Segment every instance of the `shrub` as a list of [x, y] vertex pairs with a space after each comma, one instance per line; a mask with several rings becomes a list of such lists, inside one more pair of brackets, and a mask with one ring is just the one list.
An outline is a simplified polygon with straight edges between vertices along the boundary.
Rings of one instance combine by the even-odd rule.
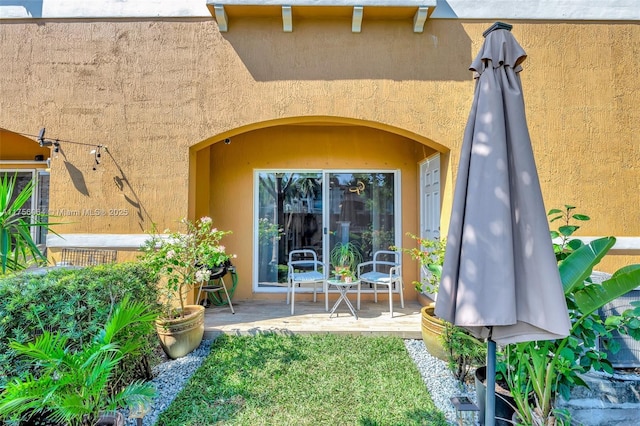
[[[159, 308], [157, 286], [151, 272], [140, 263], [128, 263], [104, 265], [79, 269], [53, 269], [44, 274], [20, 273], [0, 280], [0, 388], [4, 385], [10, 376], [22, 377], [29, 371], [28, 364], [17, 357], [17, 352], [8, 346], [10, 339], [25, 344], [31, 342], [45, 331], [58, 332], [69, 339], [70, 349], [76, 350], [89, 343], [107, 321], [116, 305], [128, 294], [134, 301], [143, 303], [155, 310]], [[139, 356], [127, 356], [119, 367], [113, 387], [120, 387], [138, 378], [151, 379], [151, 363], [155, 361], [158, 340], [155, 331], [135, 326], [124, 331], [124, 340], [144, 340]]]
[[71, 426], [85, 426], [103, 424], [99, 419], [104, 414], [122, 408], [135, 409], [149, 406], [157, 392], [151, 383], [137, 380], [114, 392], [109, 389], [119, 365], [127, 354], [136, 354], [144, 340], [124, 340], [123, 332], [131, 325], [146, 325], [150, 330], [157, 313], [150, 312], [146, 303], [131, 302], [126, 295], [124, 300], [116, 306], [104, 327], [90, 342], [78, 350], [69, 350], [67, 337], [58, 332], [45, 332], [36, 338], [34, 343], [24, 345], [13, 341], [9, 346], [18, 352], [38, 374], [26, 376], [24, 380], [11, 380], [0, 395], [0, 416], [15, 421], [25, 420], [29, 425], [43, 420]]

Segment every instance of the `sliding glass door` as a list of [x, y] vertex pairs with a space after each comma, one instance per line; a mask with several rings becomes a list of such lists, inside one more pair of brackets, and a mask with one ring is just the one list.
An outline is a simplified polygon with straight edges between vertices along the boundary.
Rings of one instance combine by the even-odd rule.
[[329, 253], [337, 242], [350, 242], [357, 246], [364, 260], [371, 260], [374, 251], [387, 248], [399, 241], [399, 171], [289, 171], [285, 172], [271, 171], [256, 171], [256, 207], [254, 225], [254, 290], [259, 291], [281, 291], [286, 284], [288, 254], [291, 250], [305, 248], [314, 250], [319, 258], [329, 267]]

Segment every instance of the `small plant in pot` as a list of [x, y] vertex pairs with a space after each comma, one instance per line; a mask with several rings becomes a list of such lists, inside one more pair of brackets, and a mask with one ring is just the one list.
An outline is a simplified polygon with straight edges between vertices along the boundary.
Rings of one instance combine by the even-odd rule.
[[353, 281], [357, 278], [356, 277], [353, 271], [347, 268], [335, 268], [334, 271], [336, 278], [343, 282], [344, 282], [348, 283]]
[[144, 323], [150, 327], [157, 314], [153, 312], [144, 303], [130, 302], [126, 296], [121, 303], [114, 307], [112, 315], [92, 341], [75, 350], [70, 349], [69, 338], [61, 333], [45, 331], [31, 343], [24, 344], [13, 341], [9, 346], [33, 364], [36, 373], [23, 378], [10, 380], [0, 395], [0, 425], [3, 420], [25, 424], [41, 424], [73, 426], [114, 425], [124, 425], [124, 416], [115, 410], [122, 408], [137, 409], [150, 406], [156, 390], [150, 382], [135, 381], [120, 389], [108, 391], [119, 363], [128, 355], [136, 355], [141, 347], [141, 341], [123, 341], [121, 332], [131, 326]]
[[349, 276], [353, 277], [353, 272], [356, 268], [358, 264], [362, 262], [362, 256], [358, 246], [352, 242], [338, 242], [331, 251], [330, 256], [330, 261], [335, 271], [336, 275], [343, 277]]
[[[448, 367], [456, 379], [462, 384], [466, 382], [471, 371], [486, 360], [486, 349], [483, 344], [463, 329], [452, 324], [435, 317], [433, 302], [422, 308], [422, 328], [423, 340], [428, 351], [434, 356], [446, 361]], [[422, 238], [410, 233], [406, 234], [416, 242], [416, 247], [410, 248], [391, 247], [410, 255], [412, 259], [417, 260], [420, 265], [422, 273], [422, 280], [413, 282], [419, 294], [426, 293], [433, 296], [438, 292], [442, 271], [446, 246], [446, 239], [434, 239]]]
[[[227, 254], [225, 246], [221, 242], [222, 238], [232, 232], [219, 230], [214, 227], [210, 217], [203, 217], [194, 223], [184, 218], [180, 223], [186, 228], [184, 233], [164, 231], [167, 235], [162, 236], [155, 233], [143, 244], [141, 261], [148, 265], [158, 278], [166, 280], [162, 290], [164, 308], [162, 316], [155, 323], [163, 348], [169, 357], [174, 359], [185, 355], [200, 345], [204, 331], [204, 308], [198, 304], [188, 305], [186, 299], [189, 293], [197, 286], [209, 282], [212, 272], [224, 266], [236, 255]], [[186, 333], [185, 329], [193, 330]]]

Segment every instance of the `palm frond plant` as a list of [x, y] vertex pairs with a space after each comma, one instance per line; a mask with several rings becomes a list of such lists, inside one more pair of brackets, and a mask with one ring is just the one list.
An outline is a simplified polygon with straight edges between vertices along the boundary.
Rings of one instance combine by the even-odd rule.
[[135, 354], [141, 349], [141, 341], [120, 340], [121, 332], [134, 324], [147, 324], [150, 328], [156, 316], [144, 303], [131, 302], [126, 297], [114, 310], [112, 315], [92, 341], [78, 350], [70, 350], [68, 337], [60, 333], [46, 331], [31, 343], [23, 344], [13, 341], [10, 346], [33, 364], [36, 374], [9, 381], [0, 396], [0, 420], [23, 421], [41, 416], [54, 423], [72, 426], [84, 426], [95, 425], [101, 414], [126, 407], [130, 409], [148, 406], [155, 395], [155, 389], [151, 383], [136, 381], [110, 394], [108, 386], [118, 365], [126, 355]]
[[49, 226], [55, 224], [47, 222], [48, 214], [36, 214], [38, 220], [34, 223], [30, 222], [31, 217], [24, 214], [24, 205], [31, 200], [36, 184], [34, 179], [30, 180], [23, 189], [16, 194], [17, 172], [12, 177], [5, 173], [0, 178], [0, 272], [4, 274], [25, 269], [29, 264], [31, 260], [39, 264], [46, 264], [46, 258], [36, 245], [31, 235], [31, 227], [47, 229], [52, 232]]
[[596, 342], [598, 338], [610, 339], [612, 330], [640, 337], [636, 330], [632, 330], [632, 326], [640, 321], [640, 309], [631, 310], [618, 317], [613, 317], [605, 322], [598, 316], [597, 311], [606, 304], [640, 286], [640, 265], [629, 265], [615, 272], [611, 278], [600, 283], [592, 283], [589, 278], [594, 268], [616, 242], [615, 237], [606, 237], [595, 240], [573, 251], [558, 265], [572, 326], [568, 337], [556, 340], [527, 342], [509, 345], [505, 349], [503, 362], [499, 364], [498, 369], [506, 380], [516, 404], [516, 411], [519, 421], [527, 425], [543, 425], [547, 426], [564, 423], [568, 413], [555, 409], [556, 400], [559, 395], [568, 400], [572, 387], [587, 385], [580, 375], [592, 370], [613, 373], [613, 368], [607, 358], [606, 353], [597, 348]]

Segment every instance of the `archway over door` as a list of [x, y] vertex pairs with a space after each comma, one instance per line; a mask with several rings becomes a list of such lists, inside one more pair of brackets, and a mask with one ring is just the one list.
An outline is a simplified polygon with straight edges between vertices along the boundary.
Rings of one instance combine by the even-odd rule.
[[[405, 236], [406, 232], [419, 233], [419, 162], [439, 152], [432, 147], [402, 134], [365, 125], [345, 122], [330, 123], [320, 121], [272, 124], [265, 127], [226, 133], [211, 139], [192, 154], [193, 218], [209, 214], [219, 228], [233, 230], [227, 245], [228, 250], [239, 255], [235, 262], [240, 278], [236, 298], [270, 297], [268, 294], [255, 293], [253, 284], [258, 282], [259, 268], [256, 259], [260, 233], [257, 196], [260, 190], [255, 177], [258, 171], [287, 173], [291, 172], [308, 173], [344, 172], [352, 175], [370, 173], [390, 174], [397, 177], [397, 209], [393, 212], [399, 218], [398, 225], [392, 230], [396, 245], [409, 245], [412, 241]], [[410, 282], [418, 275], [408, 267], [404, 278]]]

